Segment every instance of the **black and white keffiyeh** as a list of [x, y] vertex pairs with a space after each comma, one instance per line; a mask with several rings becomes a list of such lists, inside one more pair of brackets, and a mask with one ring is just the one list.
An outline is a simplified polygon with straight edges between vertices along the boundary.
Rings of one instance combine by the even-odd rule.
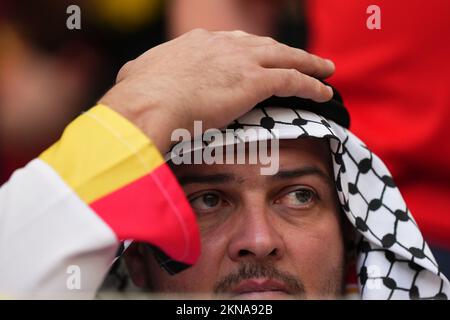
[[[306, 137], [324, 138], [329, 140], [337, 194], [343, 211], [350, 222], [357, 231], [356, 248], [356, 269], [360, 299], [447, 299], [450, 293], [449, 282], [440, 270], [416, 223], [384, 163], [359, 139], [351, 132], [334, 121], [316, 113], [286, 106], [271, 105], [255, 108], [228, 126], [235, 131], [233, 143], [250, 142], [246, 130], [265, 130], [268, 138], [287, 139], [300, 139]], [[162, 260], [161, 255], [156, 255], [162, 267], [173, 273], [177, 272], [175, 263], [166, 257]], [[199, 137], [201, 148], [211, 147]], [[173, 148], [166, 158], [174, 158]], [[184, 145], [183, 152], [189, 151]]]

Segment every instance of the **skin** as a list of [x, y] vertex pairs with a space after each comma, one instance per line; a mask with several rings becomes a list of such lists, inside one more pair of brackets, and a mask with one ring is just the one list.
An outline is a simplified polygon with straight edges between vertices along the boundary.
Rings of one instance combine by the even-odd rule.
[[[284, 140], [280, 142], [280, 171], [274, 176], [259, 175], [260, 165], [203, 165], [178, 165], [173, 168], [197, 216], [202, 238], [202, 253], [197, 264], [178, 274], [171, 276], [158, 265], [146, 245], [134, 244], [127, 250], [126, 263], [136, 285], [161, 293], [194, 293], [213, 297], [217, 294], [239, 299], [333, 298], [341, 296], [346, 266], [345, 247], [339, 207], [332, 173], [328, 143], [323, 139], [305, 138], [298, 140]], [[281, 287], [257, 287], [267, 280], [275, 280]], [[236, 295], [236, 290], [242, 294]]]
[[144, 132], [154, 143], [162, 153], [167, 152], [171, 144], [170, 137], [174, 129], [185, 128], [192, 132], [194, 120], [202, 120], [204, 129], [223, 127], [248, 111], [259, 102], [273, 95], [282, 96], [297, 96], [323, 102], [330, 100], [332, 96], [332, 89], [315, 78], [328, 78], [335, 70], [334, 63], [303, 51], [280, 43], [271, 38], [252, 35], [241, 31], [223, 32], [211, 32], [201, 29], [196, 29], [177, 38], [153, 48], [123, 66], [118, 75], [116, 84], [99, 101], [124, 116]]

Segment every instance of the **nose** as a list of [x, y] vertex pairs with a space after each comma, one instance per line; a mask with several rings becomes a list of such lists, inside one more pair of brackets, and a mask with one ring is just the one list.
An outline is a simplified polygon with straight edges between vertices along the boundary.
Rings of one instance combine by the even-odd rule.
[[285, 244], [282, 235], [277, 227], [273, 214], [271, 215], [270, 209], [263, 206], [254, 205], [244, 208], [242, 208], [238, 214], [239, 218], [236, 222], [237, 226], [231, 236], [228, 247], [228, 254], [231, 259], [236, 262], [248, 260], [278, 260], [282, 258], [285, 252]]

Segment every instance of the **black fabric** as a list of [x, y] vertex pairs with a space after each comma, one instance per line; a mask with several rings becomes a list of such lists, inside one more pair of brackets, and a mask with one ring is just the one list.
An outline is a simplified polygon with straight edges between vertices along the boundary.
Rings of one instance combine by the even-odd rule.
[[173, 275], [178, 273], [190, 267], [190, 265], [180, 262], [173, 260], [169, 257], [161, 250], [158, 247], [149, 245], [153, 253], [155, 258], [160, 266], [165, 270], [171, 275]]

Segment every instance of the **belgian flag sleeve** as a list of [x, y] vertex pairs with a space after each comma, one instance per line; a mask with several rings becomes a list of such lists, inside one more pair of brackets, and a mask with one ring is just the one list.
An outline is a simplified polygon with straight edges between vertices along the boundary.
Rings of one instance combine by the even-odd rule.
[[144, 241], [156, 246], [172, 259], [187, 264], [194, 264], [200, 253], [200, 239], [194, 215], [178, 183], [155, 146], [140, 130], [120, 115], [104, 105], [98, 105], [77, 118], [67, 127], [59, 141], [23, 168], [16, 171], [0, 190], [0, 296], [15, 298], [93, 298], [112, 262], [120, 241], [125, 240]]

